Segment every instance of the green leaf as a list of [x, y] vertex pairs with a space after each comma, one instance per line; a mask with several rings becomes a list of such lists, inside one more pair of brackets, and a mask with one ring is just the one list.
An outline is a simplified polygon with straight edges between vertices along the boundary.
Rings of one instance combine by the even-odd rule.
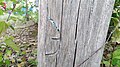
[[5, 60], [5, 64], [8, 65], [10, 65], [11, 61], [10, 63], [10, 60], [6, 59], [8, 60]]
[[110, 61], [104, 61], [102, 62], [106, 65], [104, 66], [109, 66], [110, 65]]
[[3, 54], [2, 51], [1, 53], [0, 51], [0, 58]]
[[112, 65], [117, 65], [117, 64], [119, 60], [117, 59], [112, 59]]
[[113, 54], [113, 58], [115, 58], [119, 56], [120, 58], [120, 49], [118, 49], [114, 51]]
[[0, 63], [0, 67], [3, 67], [4, 63], [2, 60]]
[[5, 0], [0, 0], [0, 4], [1, 3]]
[[111, 38], [112, 42], [118, 42], [119, 44], [120, 40], [120, 30], [117, 28], [113, 34]]
[[2, 58], [3, 54], [2, 51], [1, 53], [0, 51], [0, 62], [4, 60]]
[[116, 65], [114, 66], [118, 65], [116, 66], [118, 67], [120, 63], [120, 49], [118, 49], [114, 51], [113, 54], [112, 61], [112, 65]]
[[114, 24], [115, 27], [119, 22], [119, 19], [115, 17], [112, 17], [111, 20]]
[[6, 55], [11, 56], [12, 52], [11, 50], [6, 50]]
[[0, 15], [3, 15], [3, 10], [0, 9]]
[[22, 54], [25, 55], [26, 53], [26, 51], [22, 51], [21, 55]]
[[7, 30], [8, 26], [6, 22], [4, 21], [0, 21], [0, 34], [5, 31]]
[[11, 37], [9, 37], [3, 42], [7, 43], [5, 44], [10, 47], [17, 52], [21, 51], [20, 50], [20, 48], [16, 45]]
[[120, 56], [117, 56], [113, 58], [120, 59]]
[[0, 62], [4, 60], [2, 59], [4, 58], [0, 57]]
[[28, 62], [35, 67], [36, 67], [37, 63], [37, 60], [33, 59], [29, 59]]

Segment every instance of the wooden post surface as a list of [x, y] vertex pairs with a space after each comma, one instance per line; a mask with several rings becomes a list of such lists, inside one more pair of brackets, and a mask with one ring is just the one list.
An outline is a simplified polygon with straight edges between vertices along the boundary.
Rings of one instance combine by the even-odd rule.
[[[113, 8], [114, 0], [40, 0], [39, 5], [40, 10], [39, 13], [40, 19], [39, 17], [38, 37], [38, 67], [99, 67], [101, 61], [104, 48], [105, 47], [101, 48], [104, 44], [105, 42], [109, 24]], [[58, 30], [59, 28], [59, 32]]]

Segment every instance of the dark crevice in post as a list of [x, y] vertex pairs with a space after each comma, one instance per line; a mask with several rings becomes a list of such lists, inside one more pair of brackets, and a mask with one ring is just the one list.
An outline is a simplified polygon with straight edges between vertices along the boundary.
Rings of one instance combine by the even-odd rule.
[[62, 0], [62, 7], [61, 14], [60, 27], [60, 39], [59, 37], [60, 41], [58, 52], [60, 50], [62, 39], [62, 28], [63, 16], [63, 12], [64, 0]]
[[[101, 47], [92, 54], [86, 59], [81, 63], [78, 65], [76, 66], [79, 67], [85, 63], [87, 61], [94, 55], [101, 49], [103, 48], [103, 46]], [[93, 0], [92, 7], [89, 9], [91, 9], [89, 14], [89, 18], [88, 23], [90, 22], [91, 15], [93, 11], [94, 6], [93, 8], [95, 0]]]
[[78, 27], [78, 22], [79, 18], [80, 8], [81, 0], [79, 1], [78, 10], [77, 16], [76, 23], [75, 36], [75, 47], [74, 58], [73, 63], [73, 67], [75, 67], [76, 56], [77, 50], [77, 44], [78, 46], [77, 42], [76, 38], [77, 39]]
[[53, 37], [50, 39], [55, 40], [60, 40], [60, 38], [58, 37]]
[[60, 49], [61, 45], [60, 47], [62, 39], [62, 28], [63, 16], [63, 12], [64, 0], [62, 0], [62, 7], [61, 14], [61, 18], [60, 23], [61, 21], [60, 26], [60, 31], [59, 29], [60, 35], [60, 39], [59, 37], [60, 42], [59, 47], [57, 51], [56, 58], [55, 67], [57, 67], [58, 61], [58, 57], [57, 57], [59, 54]]
[[77, 45], [78, 45], [76, 40], [75, 45], [76, 43], [75, 48], [75, 50], [73, 63], [73, 67], [75, 67], [76, 56], [77, 50]]
[[77, 31], [78, 25], [79, 15], [80, 11], [79, 13], [80, 9], [81, 0], [79, 2], [79, 3], [77, 16], [76, 24], [75, 35], [75, 41], [77, 37]]
[[57, 67], [57, 54], [56, 56], [56, 60], [55, 67]]
[[61, 20], [60, 31], [60, 43], [62, 39], [62, 28], [63, 16], [63, 12], [64, 0], [62, 0], [62, 5], [61, 16]]

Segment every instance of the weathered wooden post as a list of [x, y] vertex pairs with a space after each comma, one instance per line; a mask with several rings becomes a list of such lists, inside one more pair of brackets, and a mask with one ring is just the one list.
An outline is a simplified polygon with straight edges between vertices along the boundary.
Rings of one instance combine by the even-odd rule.
[[112, 12], [114, 1], [115, 0], [40, 0], [39, 5], [40, 10], [39, 12], [40, 20], [39, 18], [38, 37], [38, 67], [99, 67], [102, 57], [104, 47], [103, 46], [105, 42], [109, 24], [110, 19]]

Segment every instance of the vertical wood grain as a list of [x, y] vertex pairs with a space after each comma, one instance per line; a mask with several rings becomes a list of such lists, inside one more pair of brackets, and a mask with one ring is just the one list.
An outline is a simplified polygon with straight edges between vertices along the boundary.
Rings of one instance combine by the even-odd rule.
[[[81, 65], [79, 66], [80, 62], [81, 63], [94, 53], [98, 49], [102, 46], [104, 45], [106, 37], [109, 24], [112, 11], [113, 7], [113, 5], [114, 1], [108, 0], [88, 0], [90, 1], [85, 0], [81, 2], [81, 6], [82, 4], [80, 11], [78, 25], [79, 25], [78, 30], [78, 36], [77, 38], [79, 47], [78, 45], [77, 49], [81, 49], [79, 50], [77, 50], [77, 54], [75, 67], [95, 67], [99, 67], [101, 59], [102, 59], [103, 49], [105, 48], [103, 48], [96, 53], [87, 61]], [[86, 8], [86, 9], [84, 8], [85, 6]], [[86, 4], [88, 5], [85, 5]]]
[[[47, 27], [46, 31], [47, 29], [46, 36], [46, 45], [45, 43], [46, 49], [45, 47], [46, 51], [46, 65], [47, 63], [46, 67], [56, 67], [57, 59], [56, 58], [58, 54], [59, 50], [60, 41], [59, 37], [60, 39], [60, 32], [57, 31], [50, 22], [48, 19], [47, 23]], [[60, 27], [61, 23], [60, 25], [61, 13], [62, 8], [61, 10], [62, 6], [61, 8], [62, 2], [62, 0], [48, 0], [47, 3], [47, 9], [48, 15], [46, 16], [52, 18], [58, 27]], [[58, 38], [58, 40], [54, 40], [51, 38]]]
[[[115, 0], [40, 0], [40, 13], [39, 11], [40, 17], [38, 31], [38, 67], [99, 67], [100, 65], [100, 61], [101, 61], [104, 48], [101, 49], [97, 52], [96, 52], [100, 47], [104, 45], [107, 33], [111, 15], [113, 7], [114, 1]], [[57, 23], [57, 24], [60, 30], [60, 32], [56, 31], [55, 29], [47, 18], [50, 17]], [[51, 38], [60, 38], [59, 40], [55, 40]], [[94, 53], [96, 53], [92, 56], [90, 56]], [[86, 61], [84, 60], [89, 59]]]
[[46, 8], [47, 6], [47, 0], [40, 0], [39, 5], [40, 5], [39, 7], [40, 11], [39, 9], [39, 15], [40, 19], [39, 17], [38, 28], [38, 44], [37, 53], [38, 67], [46, 67], [45, 56], [45, 48], [46, 34], [46, 26], [47, 18], [46, 20], [47, 12]]

